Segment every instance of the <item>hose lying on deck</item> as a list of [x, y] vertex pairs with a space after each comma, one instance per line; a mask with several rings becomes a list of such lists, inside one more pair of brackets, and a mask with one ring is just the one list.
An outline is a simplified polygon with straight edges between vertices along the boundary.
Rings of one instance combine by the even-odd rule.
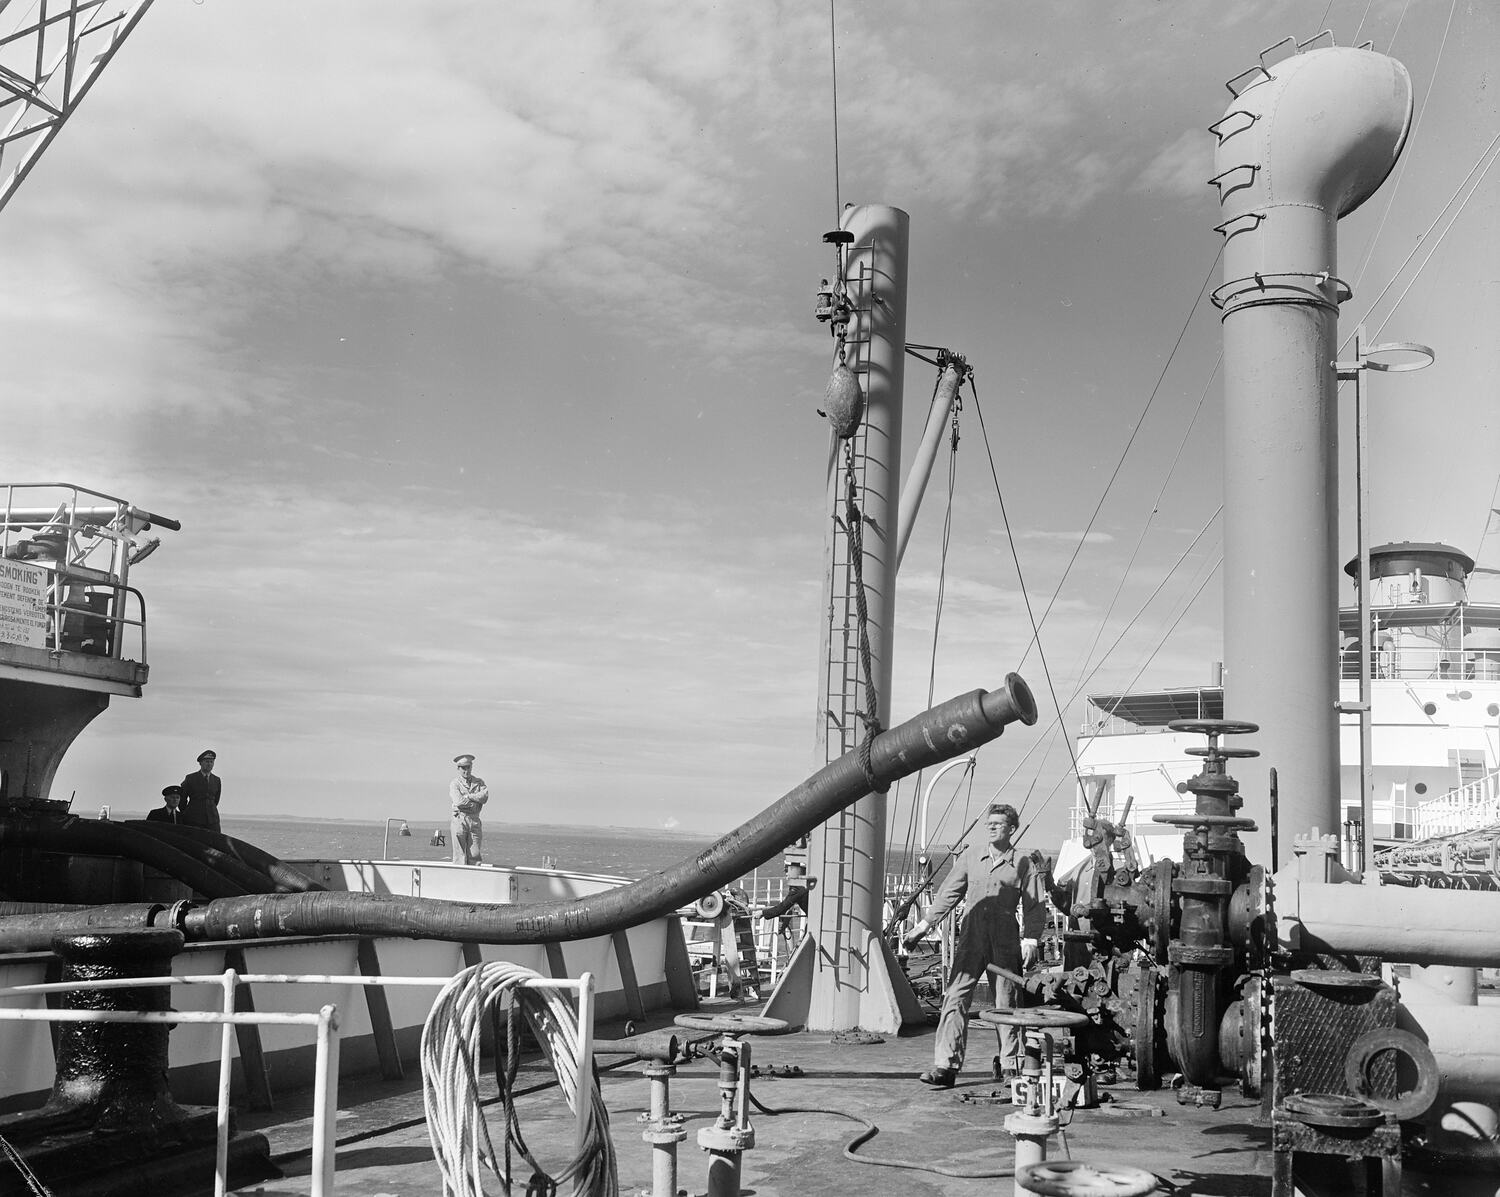
[[[322, 892], [221, 897], [180, 914], [180, 928], [190, 941], [343, 934], [494, 944], [562, 942], [610, 934], [667, 914], [701, 898], [769, 860], [843, 808], [872, 792], [872, 783], [882, 786], [994, 740], [1010, 722], [1035, 723], [1038, 713], [1031, 692], [1019, 675], [1009, 674], [1001, 690], [972, 692], [945, 702], [872, 739], [867, 774], [857, 749], [830, 763], [766, 809], [695, 856], [630, 885], [570, 901], [519, 905], [464, 903], [395, 895]], [[46, 916], [53, 925], [46, 929], [29, 918], [0, 919], [0, 950], [41, 950], [79, 914]], [[0, 845], [9, 826], [0, 822]], [[100, 926], [91, 917], [87, 930]], [[143, 836], [156, 849], [165, 847]]]

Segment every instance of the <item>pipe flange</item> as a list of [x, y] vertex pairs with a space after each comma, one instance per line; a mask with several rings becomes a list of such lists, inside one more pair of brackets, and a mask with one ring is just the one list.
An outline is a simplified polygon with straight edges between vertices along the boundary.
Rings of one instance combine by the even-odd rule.
[[1313, 988], [1323, 988], [1349, 990], [1367, 990], [1372, 991], [1384, 988], [1385, 984], [1380, 977], [1365, 973], [1341, 970], [1309, 969], [1299, 969], [1291, 972], [1290, 977], [1296, 983]]
[[771, 1035], [788, 1033], [791, 1025], [785, 1020], [763, 1016], [732, 1014], [728, 1013], [707, 1015], [686, 1013], [677, 1015], [674, 1019], [675, 1025], [690, 1029], [723, 1033], [731, 1035]]
[[[1430, 1108], [1438, 1093], [1440, 1076], [1435, 1056], [1428, 1045], [1411, 1032], [1397, 1028], [1378, 1028], [1366, 1032], [1355, 1040], [1345, 1061], [1344, 1078], [1350, 1092], [1385, 1113], [1404, 1121], [1419, 1117]], [[1416, 1082], [1411, 1090], [1394, 1098], [1384, 1098], [1371, 1093], [1369, 1071], [1374, 1059], [1387, 1050], [1407, 1055], [1416, 1068]]]
[[728, 1127], [709, 1126], [699, 1130], [697, 1140], [699, 1147], [705, 1150], [727, 1153], [737, 1153], [755, 1147], [755, 1134], [754, 1127], [748, 1125], [743, 1127], [732, 1126]]
[[1003, 1128], [1013, 1136], [1044, 1137], [1057, 1133], [1061, 1126], [1061, 1120], [1056, 1114], [1046, 1115], [1029, 1114], [1023, 1111], [1017, 1111], [1006, 1116], [1003, 1122]]
[[1343, 1094], [1303, 1093], [1289, 1096], [1282, 1103], [1281, 1112], [1293, 1120], [1313, 1127], [1341, 1130], [1369, 1130], [1384, 1124], [1385, 1112], [1367, 1100]]
[[1172, 884], [1173, 891], [1177, 893], [1198, 896], [1217, 896], [1230, 894], [1234, 887], [1229, 879], [1220, 877], [1184, 875], [1175, 879]]
[[1174, 942], [1169, 947], [1169, 959], [1172, 964], [1187, 966], [1212, 966], [1227, 965], [1234, 960], [1235, 953], [1233, 947], [1221, 946], [1197, 946]]
[[1015, 1179], [1018, 1190], [1050, 1197], [1142, 1197], [1158, 1188], [1159, 1177], [1144, 1169], [1127, 1165], [1093, 1164], [1079, 1160], [1047, 1160], [1024, 1165], [1016, 1169]]

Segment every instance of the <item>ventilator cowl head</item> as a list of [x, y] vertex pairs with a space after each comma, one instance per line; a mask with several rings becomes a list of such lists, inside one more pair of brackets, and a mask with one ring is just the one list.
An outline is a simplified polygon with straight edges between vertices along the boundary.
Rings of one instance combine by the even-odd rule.
[[865, 398], [855, 373], [847, 364], [840, 363], [834, 370], [828, 383], [822, 412], [829, 420], [835, 435], [842, 439], [850, 439], [859, 428], [865, 405]]

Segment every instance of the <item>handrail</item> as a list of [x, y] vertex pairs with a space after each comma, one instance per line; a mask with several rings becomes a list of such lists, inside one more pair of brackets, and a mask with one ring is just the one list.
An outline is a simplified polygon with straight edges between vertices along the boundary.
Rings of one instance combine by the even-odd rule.
[[[229, 1105], [234, 1027], [263, 1025], [316, 1026], [317, 1038], [314, 1090], [312, 1165], [310, 1197], [332, 1197], [334, 1190], [340, 1023], [336, 1004], [326, 1004], [315, 1014], [234, 1011], [235, 993], [238, 984], [299, 984], [427, 987], [442, 988], [454, 980], [452, 976], [395, 976], [240, 973], [232, 968], [218, 974], [182, 974], [26, 984], [0, 988], [0, 997], [173, 985], [217, 985], [224, 991], [222, 1011], [189, 1011], [23, 1010], [0, 1008], [0, 1021], [219, 1024], [223, 1026], [218, 1079], [215, 1197], [225, 1197], [227, 1190]], [[586, 971], [577, 979], [536, 977], [520, 983], [523, 989], [577, 989], [580, 1034], [577, 1064], [579, 1078], [591, 1075], [594, 1037], [594, 977]], [[581, 1143], [586, 1130], [587, 1105], [580, 1095], [575, 1112], [577, 1142]]]

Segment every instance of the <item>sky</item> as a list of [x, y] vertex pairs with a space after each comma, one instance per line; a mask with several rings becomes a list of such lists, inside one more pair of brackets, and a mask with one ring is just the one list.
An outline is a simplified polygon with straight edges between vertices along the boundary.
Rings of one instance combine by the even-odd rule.
[[[956, 459], [940, 458], [896, 588], [893, 719], [1020, 671], [1037, 694], [1044, 718], [983, 750], [974, 777], [934, 787], [935, 839], [997, 793], [1021, 808], [1037, 844], [1057, 843], [1071, 799], [1067, 750], [1089, 690], [1206, 683], [1221, 653], [1219, 323], [1203, 291], [1219, 283], [1211, 125], [1231, 98], [1224, 85], [1286, 36], [1373, 43], [1411, 69], [1419, 110], [1406, 160], [1384, 190], [1341, 226], [1341, 272], [1356, 285], [1341, 328], [1368, 317], [1377, 338], [1432, 343], [1440, 364], [1420, 375], [1384, 376], [1373, 401], [1374, 541], [1437, 538], [1480, 553], [1496, 481], [1497, 174], [1483, 174], [1449, 235], [1442, 212], [1500, 127], [1492, 71], [1500, 36], [1492, 6], [1413, 0], [847, 3], [749, 4], [158, 0], [0, 218], [0, 333], [6, 345], [5, 443], [11, 480], [79, 482], [182, 522], [131, 576], [147, 595], [151, 679], [141, 700], [119, 698], [76, 741], [53, 786], [79, 808], [145, 809], [213, 747], [229, 813], [442, 820], [454, 753], [472, 752], [493, 793], [488, 820], [729, 831], [812, 772], [828, 427], [817, 413], [833, 360], [812, 304], [841, 202], [893, 204], [911, 214], [907, 339], [961, 352], [975, 369]], [[914, 448], [936, 371], [908, 359], [906, 457]], [[893, 798], [892, 837], [908, 835], [911, 782]], [[838, 49], [836, 153], [830, 38]]]

